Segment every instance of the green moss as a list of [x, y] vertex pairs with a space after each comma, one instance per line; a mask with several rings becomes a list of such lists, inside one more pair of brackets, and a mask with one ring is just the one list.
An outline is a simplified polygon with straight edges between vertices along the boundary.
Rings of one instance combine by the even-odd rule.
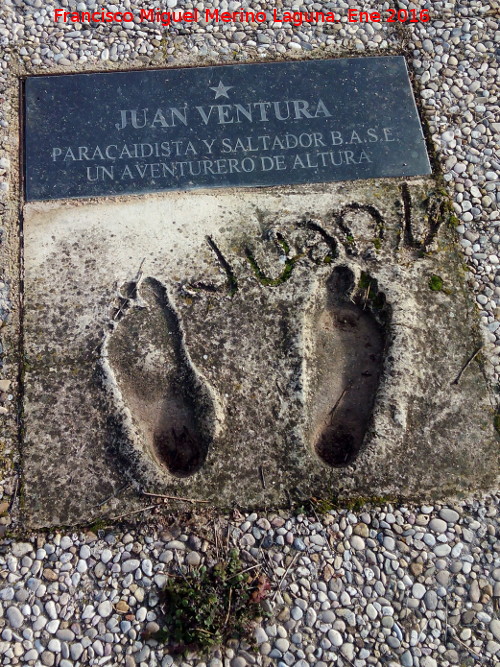
[[439, 276], [434, 274], [430, 277], [429, 282], [429, 289], [433, 291], [442, 291], [443, 289], [444, 284], [443, 279]]
[[277, 234], [276, 243], [281, 247], [285, 256], [286, 256], [284, 269], [279, 276], [275, 278], [271, 278], [264, 273], [258, 264], [253, 253], [249, 248], [245, 248], [245, 254], [254, 272], [256, 277], [260, 283], [265, 286], [275, 287], [281, 285], [289, 279], [291, 275], [296, 262], [300, 260], [305, 255], [301, 252], [293, 257], [288, 257], [290, 250], [290, 248], [287, 242], [281, 234]]
[[162, 599], [163, 618], [159, 619], [163, 626], [152, 638], [166, 643], [170, 652], [174, 654], [181, 654], [187, 651], [200, 651], [205, 654], [233, 637], [240, 638], [249, 637], [252, 627], [252, 621], [264, 615], [260, 602], [264, 599], [270, 587], [268, 579], [256, 568], [248, 569], [241, 563], [238, 549], [231, 549], [224, 560], [218, 562], [212, 567], [203, 566], [192, 570], [184, 570], [170, 577], [163, 592]]
[[497, 412], [494, 416], [494, 427], [498, 434], [500, 435], [500, 412]]
[[320, 498], [312, 497], [307, 500], [296, 507], [296, 512], [304, 514], [317, 513], [315, 514], [323, 515], [333, 511], [339, 511], [345, 509], [356, 512], [360, 511], [367, 505], [372, 505], [379, 506], [389, 504], [394, 504], [398, 502], [396, 497], [375, 496], [339, 497], [336, 494], [325, 498]]
[[110, 525], [110, 522], [103, 519], [96, 519], [96, 520], [86, 526], [87, 530], [92, 531], [90, 532], [96, 533], [100, 530], [103, 530]]

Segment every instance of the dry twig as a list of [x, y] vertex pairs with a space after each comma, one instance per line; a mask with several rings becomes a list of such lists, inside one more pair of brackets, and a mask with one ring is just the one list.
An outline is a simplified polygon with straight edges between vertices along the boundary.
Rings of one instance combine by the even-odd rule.
[[329, 425], [332, 425], [333, 418], [337, 409], [344, 396], [347, 392], [349, 388], [348, 387], [344, 389], [332, 408], [329, 413]]
[[468, 360], [464, 365], [455, 379], [451, 383], [451, 385], [458, 385], [459, 382], [462, 376], [465, 371], [478, 355], [481, 351], [483, 349], [483, 345], [481, 345]]
[[259, 473], [261, 481], [262, 487], [264, 489], [266, 489], [266, 482], [265, 480], [263, 467], [261, 464], [259, 467]]
[[159, 505], [155, 503], [155, 504], [130, 512], [120, 515], [116, 517], [111, 517], [107, 520], [112, 521], [117, 521], [127, 517], [130, 516], [147, 511], [151, 509], [159, 507], [157, 506]]
[[451, 635], [451, 640], [455, 641], [468, 651], [481, 662], [483, 661], [483, 658], [471, 648], [469, 647], [457, 637], [455, 635]]
[[272, 600], [273, 603], [277, 595], [280, 590], [281, 586], [289, 571], [295, 562], [298, 557], [300, 553], [301, 552], [297, 552], [285, 571], [279, 583]]
[[153, 497], [168, 500], [177, 500], [192, 503], [208, 503], [208, 500], [201, 500], [184, 497], [164, 495], [146, 492], [144, 490], [141, 494], [149, 497]]
[[228, 598], [228, 608], [226, 616], [224, 623], [224, 628], [227, 627], [228, 622], [229, 620], [231, 608], [231, 601], [233, 589], [231, 588], [230, 587]]
[[251, 566], [243, 570], [232, 575], [227, 579], [228, 581], [233, 578], [247, 572], [257, 568], [261, 566], [260, 565], [258, 562], [258, 564]]

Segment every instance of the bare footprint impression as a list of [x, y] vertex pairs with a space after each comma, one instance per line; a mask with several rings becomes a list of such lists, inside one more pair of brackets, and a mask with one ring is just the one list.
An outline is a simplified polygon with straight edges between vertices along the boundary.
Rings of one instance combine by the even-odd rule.
[[207, 383], [194, 366], [186, 351], [181, 323], [169, 299], [166, 288], [157, 279], [147, 278], [138, 285], [134, 282], [127, 285], [122, 305], [115, 316], [116, 325], [105, 341], [103, 349], [103, 364], [108, 384], [121, 411], [123, 431], [136, 453], [146, 456], [156, 464], [156, 472], [167, 472], [177, 477], [187, 477], [198, 471], [204, 464], [216, 427], [215, 398]]
[[385, 297], [378, 289], [377, 282], [363, 273], [357, 282], [351, 269], [346, 266], [336, 266], [326, 283], [325, 290], [316, 292], [313, 305], [308, 316], [305, 342], [307, 350], [304, 361], [306, 401], [309, 418], [307, 430], [307, 438], [313, 450], [326, 464], [336, 467], [348, 465], [354, 460], [362, 447], [372, 414], [381, 375], [386, 344], [386, 326], [389, 310], [385, 303]]

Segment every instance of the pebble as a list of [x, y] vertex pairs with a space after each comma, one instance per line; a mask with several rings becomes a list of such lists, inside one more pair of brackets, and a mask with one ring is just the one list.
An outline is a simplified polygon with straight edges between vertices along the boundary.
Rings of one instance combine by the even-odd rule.
[[333, 629], [328, 632], [328, 638], [332, 645], [336, 647], [341, 647], [344, 642], [342, 635], [339, 631]]
[[490, 622], [489, 626], [489, 630], [493, 635], [494, 639], [500, 642], [500, 620], [498, 619], [494, 619]]
[[140, 566], [140, 561], [136, 559], [129, 559], [125, 561], [124, 562], [121, 567], [123, 573], [125, 574], [136, 571]]
[[186, 563], [191, 566], [195, 567], [199, 566], [201, 562], [201, 558], [200, 554], [194, 551], [191, 552], [186, 555]]
[[363, 538], [361, 536], [357, 535], [352, 535], [350, 539], [350, 542], [353, 549], [358, 550], [363, 550], [365, 547], [365, 542]]
[[257, 626], [255, 629], [254, 633], [254, 637], [255, 641], [257, 644], [261, 644], [268, 641], [268, 636], [265, 631], [261, 626]]
[[412, 596], [419, 600], [423, 598], [426, 592], [426, 591], [425, 587], [421, 584], [419, 583], [415, 583], [412, 588]]
[[442, 508], [439, 513], [440, 518], [449, 523], [453, 524], [457, 523], [460, 517], [458, 513], [454, 510], [449, 508]]
[[444, 557], [449, 555], [451, 551], [451, 547], [447, 544], [437, 544], [433, 549], [434, 554], [438, 557]]
[[436, 592], [432, 590], [427, 590], [424, 595], [424, 602], [426, 607], [429, 611], [433, 611], [437, 609], [438, 603], [438, 597]]
[[79, 556], [80, 554], [80, 558], [85, 560], [89, 558], [91, 554], [91, 553], [90, 549], [88, 545], [84, 544], [80, 549]]
[[15, 543], [12, 547], [11, 552], [12, 555], [17, 558], [21, 558], [32, 551], [33, 551], [33, 546], [29, 543], [24, 542]]
[[446, 532], [447, 528], [447, 523], [441, 519], [437, 518], [433, 518], [429, 523], [429, 529], [437, 533], [442, 533]]
[[437, 662], [433, 657], [429, 656], [425, 656], [420, 659], [420, 667], [438, 667], [438, 663]]
[[7, 609], [6, 614], [8, 620], [10, 624], [13, 629], [17, 629], [23, 626], [24, 621], [24, 617], [20, 610], [16, 606], [12, 606]]
[[106, 618], [112, 614], [113, 613], [113, 609], [112, 605], [110, 601], [107, 600], [102, 602], [98, 605], [97, 613], [103, 618]]

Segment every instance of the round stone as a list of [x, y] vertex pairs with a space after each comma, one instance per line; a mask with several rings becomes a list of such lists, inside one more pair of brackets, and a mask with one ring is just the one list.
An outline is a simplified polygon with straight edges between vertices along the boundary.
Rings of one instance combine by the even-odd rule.
[[144, 559], [141, 566], [142, 570], [146, 576], [151, 577], [153, 573], [153, 567], [152, 563], [150, 559]]
[[434, 547], [433, 551], [436, 556], [440, 558], [445, 557], [449, 555], [451, 551], [451, 547], [447, 544], [439, 544]]
[[120, 600], [116, 605], [116, 611], [120, 613], [126, 613], [128, 612], [130, 607], [129, 606], [125, 600]]
[[426, 592], [426, 591], [425, 587], [421, 584], [419, 583], [415, 583], [412, 588], [412, 593], [413, 597], [419, 600], [423, 598]]
[[401, 655], [401, 663], [402, 667], [413, 667], [414, 662], [413, 661], [413, 657], [410, 651], [408, 650]]
[[353, 531], [354, 534], [362, 537], [365, 538], [369, 537], [369, 529], [366, 523], [360, 522], [354, 526]]
[[355, 648], [353, 644], [349, 642], [345, 642], [340, 648], [341, 653], [347, 660], [352, 661], [354, 658], [354, 650]]
[[98, 607], [98, 613], [102, 618], [106, 618], [110, 616], [113, 612], [113, 608], [111, 602], [108, 600], [104, 600], [106, 601], [101, 602]]
[[63, 535], [61, 538], [61, 549], [65, 552], [67, 548], [68, 549], [73, 546], [73, 541], [69, 535]]
[[383, 540], [383, 546], [389, 551], [393, 551], [395, 548], [395, 543], [396, 545], [394, 538], [390, 536], [385, 536]]
[[438, 598], [437, 593], [433, 590], [427, 590], [424, 596], [424, 602], [427, 609], [433, 611], [437, 608], [438, 602]]
[[42, 652], [41, 657], [42, 664], [46, 667], [51, 667], [54, 665], [55, 659], [55, 654], [50, 651], [47, 650]]
[[441, 519], [437, 518], [433, 518], [429, 523], [429, 528], [433, 531], [440, 534], [446, 532], [446, 531], [448, 527], [446, 522]]
[[275, 642], [275, 647], [282, 653], [286, 653], [286, 651], [288, 651], [290, 645], [288, 640], [284, 638], [278, 638]]
[[21, 628], [24, 622], [24, 617], [20, 610], [16, 607], [12, 606], [7, 609], [6, 614], [8, 620], [12, 628], [15, 629]]
[[438, 665], [435, 659], [430, 656], [425, 656], [421, 658], [420, 659], [420, 667], [438, 667]]
[[335, 622], [336, 618], [335, 613], [331, 610], [326, 610], [320, 613], [320, 619], [323, 623], [330, 624]]
[[317, 615], [315, 610], [311, 607], [309, 607], [306, 612], [305, 621], [306, 626], [311, 627], [315, 625], [317, 619]]
[[80, 549], [79, 555], [81, 559], [85, 560], [89, 558], [91, 554], [91, 553], [90, 549], [88, 545], [84, 544]]
[[50, 652], [54, 653], [60, 653], [61, 651], [61, 642], [57, 639], [51, 639], [49, 642], [47, 647]]
[[56, 633], [58, 629], [60, 624], [60, 620], [58, 619], [54, 619], [56, 620], [52, 620], [46, 625], [46, 629], [49, 633], [54, 634]]
[[108, 549], [104, 549], [101, 554], [101, 561], [105, 564], [112, 560], [113, 556], [112, 552]]
[[364, 550], [365, 548], [365, 542], [363, 538], [361, 536], [357, 535], [352, 535], [350, 539], [350, 543], [354, 550]]
[[192, 551], [187, 554], [186, 559], [186, 563], [191, 566], [195, 567], [201, 564], [201, 558], [200, 554], [195, 551]]
[[83, 646], [78, 642], [75, 644], [71, 644], [69, 651], [73, 660], [79, 660], [79, 659], [83, 652]]
[[241, 656], [236, 656], [231, 662], [231, 667], [246, 667], [248, 663], [247, 662], [245, 658]]
[[328, 632], [328, 638], [332, 645], [336, 647], [340, 647], [343, 643], [343, 639], [341, 633], [337, 630], [333, 629]]
[[74, 640], [75, 636], [75, 634], [71, 629], [67, 628], [63, 629], [58, 630], [56, 635], [59, 640], [69, 642]]
[[19, 542], [12, 545], [11, 549], [11, 553], [15, 558], [21, 558], [32, 551], [33, 551], [33, 546], [29, 543]]
[[446, 522], [454, 524], [458, 522], [460, 515], [455, 510], [448, 508], [444, 508], [440, 510], [439, 515]]
[[497, 641], [500, 641], [500, 620], [498, 619], [493, 619], [489, 625], [489, 629]]
[[254, 636], [256, 644], [262, 644], [268, 641], [268, 637], [265, 631], [261, 626], [257, 626], [257, 627], [254, 632]]
[[140, 561], [136, 559], [129, 559], [125, 561], [124, 561], [121, 566], [122, 572], [126, 574], [130, 572], [132, 572], [136, 570], [140, 567]]

